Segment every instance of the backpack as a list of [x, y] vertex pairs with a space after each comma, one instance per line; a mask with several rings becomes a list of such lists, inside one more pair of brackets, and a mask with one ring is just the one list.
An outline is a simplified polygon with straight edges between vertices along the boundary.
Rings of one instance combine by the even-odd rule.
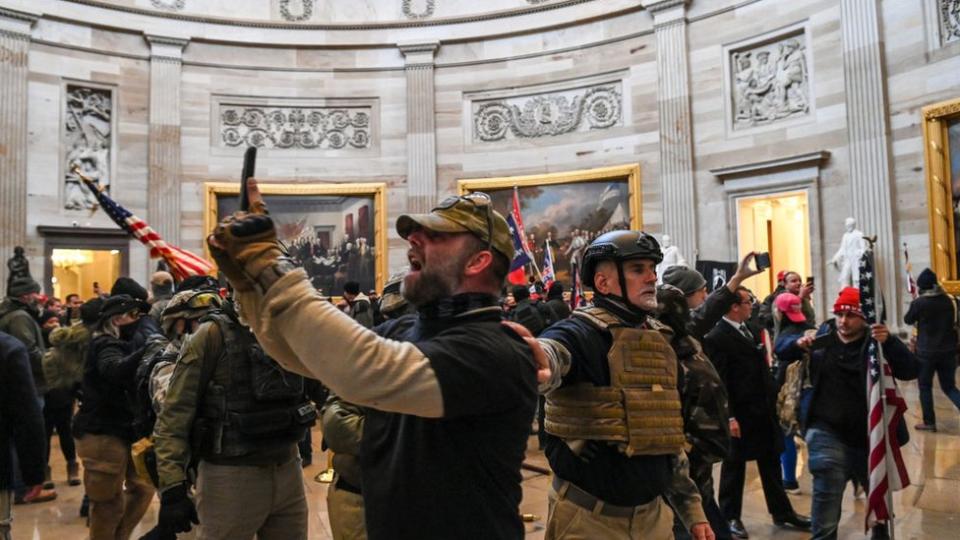
[[785, 380], [777, 395], [776, 409], [779, 422], [781, 427], [786, 434], [794, 434], [800, 432], [800, 407], [804, 386], [809, 384], [809, 354], [805, 353], [801, 360], [794, 362], [787, 366]]
[[539, 335], [547, 326], [547, 322], [539, 309], [535, 305], [530, 302], [522, 302], [509, 312], [508, 318], [524, 326], [535, 336]]

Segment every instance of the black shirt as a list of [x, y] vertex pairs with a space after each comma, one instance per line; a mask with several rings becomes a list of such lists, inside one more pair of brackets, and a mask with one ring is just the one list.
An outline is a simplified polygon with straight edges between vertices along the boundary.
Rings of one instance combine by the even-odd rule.
[[820, 371], [816, 375], [818, 382], [817, 394], [810, 404], [809, 426], [828, 430], [840, 438], [845, 444], [854, 448], [863, 449], [868, 447], [867, 432], [867, 397], [864, 349], [866, 337], [844, 344], [839, 339], [833, 340], [824, 353], [824, 361], [815, 366]]
[[[596, 456], [587, 461], [578, 457], [562, 439], [548, 434], [545, 441], [545, 453], [554, 472], [558, 477], [571, 482], [583, 490], [608, 503], [621, 506], [635, 506], [647, 503], [663, 493], [672, 475], [670, 456], [639, 456], [627, 457], [613, 445], [599, 442], [591, 443], [596, 451]], [[563, 377], [563, 385], [586, 382], [599, 386], [610, 386], [610, 376], [607, 356], [612, 343], [612, 334], [608, 331], [602, 332], [580, 317], [574, 316], [557, 323], [546, 330], [540, 337], [560, 342], [571, 354], [573, 359], [570, 371]]]
[[462, 295], [426, 310], [381, 324], [375, 331], [384, 337], [411, 342], [428, 358], [440, 382], [445, 418], [433, 419], [367, 409], [360, 457], [368, 538], [372, 539], [520, 539], [525, 533], [518, 509], [522, 496], [520, 471], [536, 403], [536, 373], [531, 354], [526, 344], [500, 323], [502, 315], [494, 297], [483, 295]]
[[917, 350], [921, 353], [956, 353], [958, 336], [957, 337], [953, 300], [941, 291], [939, 294], [926, 293], [913, 300], [904, 318], [904, 323], [917, 325]]

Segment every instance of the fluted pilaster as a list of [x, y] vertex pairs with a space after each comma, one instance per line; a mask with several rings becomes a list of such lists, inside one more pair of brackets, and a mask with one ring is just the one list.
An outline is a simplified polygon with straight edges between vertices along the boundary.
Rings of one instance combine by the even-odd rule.
[[182, 52], [189, 41], [182, 39], [149, 35], [145, 36], [151, 47], [149, 138], [148, 222], [166, 241], [178, 246], [180, 233], [181, 196], [180, 191], [181, 156], [181, 84]]
[[24, 12], [0, 8], [0, 273], [1, 295], [6, 293], [7, 268], [5, 263], [13, 254], [13, 248], [18, 245], [26, 246], [27, 234], [27, 160], [28, 60], [31, 30], [38, 17]]
[[399, 47], [405, 58], [407, 101], [407, 151], [408, 163], [407, 186], [407, 210], [411, 212], [428, 212], [437, 202], [435, 122], [434, 58], [439, 45], [436, 41], [423, 43], [402, 44]]
[[897, 285], [898, 252], [893, 223], [891, 195], [890, 146], [887, 118], [887, 101], [882, 59], [882, 44], [879, 29], [879, 2], [875, 0], [841, 0], [841, 17], [845, 88], [846, 92], [850, 171], [850, 197], [853, 215], [858, 221], [859, 227], [868, 236], [876, 235], [875, 255], [881, 281], [879, 285], [886, 294], [888, 320], [899, 321], [900, 289]]
[[686, 259], [692, 262], [697, 258], [697, 237], [695, 187], [693, 171], [691, 106], [690, 100], [686, 10], [687, 0], [644, 1], [644, 7], [652, 12], [657, 43], [659, 138], [659, 164], [663, 205], [663, 233], [669, 234]]

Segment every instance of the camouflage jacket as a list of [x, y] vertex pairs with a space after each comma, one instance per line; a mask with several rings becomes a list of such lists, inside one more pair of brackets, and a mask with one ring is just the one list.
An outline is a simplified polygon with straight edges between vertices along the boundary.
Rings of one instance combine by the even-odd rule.
[[673, 342], [682, 370], [682, 377], [680, 389], [685, 434], [689, 448], [688, 453], [693, 454], [708, 462], [718, 462], [728, 454], [730, 444], [728, 399], [722, 380], [698, 341], [688, 336]]

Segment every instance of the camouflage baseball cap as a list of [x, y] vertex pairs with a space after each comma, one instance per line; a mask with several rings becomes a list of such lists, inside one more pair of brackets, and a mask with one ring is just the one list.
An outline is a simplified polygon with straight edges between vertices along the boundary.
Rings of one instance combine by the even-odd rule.
[[513, 259], [514, 247], [511, 233], [506, 220], [500, 213], [493, 209], [490, 197], [483, 192], [475, 192], [462, 196], [452, 196], [442, 201], [428, 214], [404, 214], [397, 219], [396, 228], [401, 237], [405, 239], [419, 226], [433, 231], [454, 233], [461, 232], [470, 232], [488, 244], [493, 249], [505, 256], [508, 261]]

